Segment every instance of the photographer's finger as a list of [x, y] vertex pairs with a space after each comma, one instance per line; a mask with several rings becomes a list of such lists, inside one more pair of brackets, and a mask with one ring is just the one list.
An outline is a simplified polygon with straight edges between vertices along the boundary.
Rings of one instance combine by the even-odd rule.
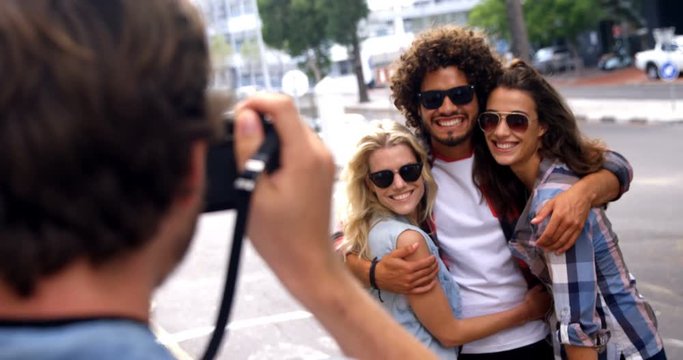
[[298, 112], [290, 97], [280, 94], [260, 94], [247, 99], [242, 103], [237, 106], [238, 110], [249, 108], [266, 115], [270, 118], [279, 136], [281, 144], [286, 147], [300, 143], [302, 134], [306, 130], [302, 121], [300, 120]]
[[264, 138], [262, 125], [261, 124], [260, 119], [257, 113], [248, 109], [240, 109], [236, 114], [234, 127], [235, 137], [235, 141], [234, 143], [237, 166], [240, 172], [242, 171], [246, 162], [258, 149]]

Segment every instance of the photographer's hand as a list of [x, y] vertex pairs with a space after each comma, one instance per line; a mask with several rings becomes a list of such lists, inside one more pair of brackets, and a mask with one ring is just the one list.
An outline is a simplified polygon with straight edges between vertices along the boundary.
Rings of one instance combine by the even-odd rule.
[[390, 318], [358, 284], [345, 269], [336, 255], [328, 238], [330, 227], [331, 197], [335, 168], [331, 154], [314, 133], [303, 124], [291, 99], [283, 95], [263, 94], [247, 100], [237, 107], [235, 151], [239, 167], [256, 151], [264, 137], [257, 111], [271, 118], [280, 138], [280, 168], [271, 174], [263, 174], [257, 184], [253, 196], [248, 232], [253, 245], [292, 294], [314, 313], [323, 326], [333, 335], [344, 352], [353, 358], [410, 358], [431, 359], [435, 356]]
[[248, 234], [255, 247], [285, 284], [296, 287], [307, 276], [313, 276], [311, 268], [328, 268], [333, 263], [329, 240], [322, 242], [317, 239], [327, 238], [330, 226], [331, 196], [335, 168], [331, 154], [321, 141], [300, 120], [296, 108], [288, 97], [274, 94], [265, 94], [245, 101], [236, 108], [236, 153], [239, 168], [251, 156], [263, 140], [263, 133], [256, 112], [264, 113], [272, 122], [280, 138], [280, 168], [271, 174], [262, 174], [253, 194]]

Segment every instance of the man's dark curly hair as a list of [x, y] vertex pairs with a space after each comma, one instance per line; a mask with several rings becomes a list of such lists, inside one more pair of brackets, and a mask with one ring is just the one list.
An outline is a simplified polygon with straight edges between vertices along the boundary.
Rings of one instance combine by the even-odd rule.
[[406, 125], [414, 129], [419, 135], [423, 136], [419, 107], [418, 97], [423, 79], [426, 73], [445, 67], [454, 65], [465, 74], [470, 84], [474, 85], [480, 109], [484, 108], [489, 94], [502, 70], [501, 62], [489, 46], [485, 37], [482, 33], [466, 28], [448, 25], [431, 29], [418, 35], [409, 49], [402, 54], [397, 64], [397, 70], [391, 78], [391, 85], [392, 97], [397, 108], [406, 117]]

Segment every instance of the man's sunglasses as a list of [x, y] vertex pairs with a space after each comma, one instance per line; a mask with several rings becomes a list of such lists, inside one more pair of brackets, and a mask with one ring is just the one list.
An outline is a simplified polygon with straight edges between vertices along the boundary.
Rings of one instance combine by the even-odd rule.
[[474, 85], [457, 86], [447, 90], [433, 90], [421, 92], [417, 95], [423, 107], [427, 109], [436, 109], [441, 106], [446, 95], [454, 105], [464, 105], [469, 103], [472, 101], [474, 94]]
[[528, 116], [522, 113], [510, 112], [501, 112], [487, 111], [480, 114], [478, 118], [478, 122], [481, 129], [486, 133], [492, 132], [497, 128], [502, 117], [504, 118], [509, 129], [514, 132], [521, 133], [525, 132], [528, 128], [529, 120]]
[[[402, 179], [406, 182], [413, 182], [419, 179], [421, 175], [422, 169], [422, 163], [413, 163], [411, 164], [404, 165], [399, 168], [398, 173]], [[368, 175], [371, 181], [378, 187], [384, 189], [389, 187], [393, 183], [394, 179], [394, 172], [390, 170], [382, 170], [375, 172], [371, 173]]]

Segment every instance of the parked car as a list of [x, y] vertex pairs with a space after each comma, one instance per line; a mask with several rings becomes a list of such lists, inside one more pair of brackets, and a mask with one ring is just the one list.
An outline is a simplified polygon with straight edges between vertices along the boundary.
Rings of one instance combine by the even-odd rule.
[[635, 66], [639, 69], [644, 71], [649, 79], [658, 79], [661, 66], [667, 61], [671, 61], [676, 64], [679, 70], [683, 70], [683, 35], [676, 35], [671, 42], [658, 42], [653, 49], [635, 53]]
[[555, 73], [575, 68], [575, 62], [568, 48], [560, 46], [552, 46], [550, 47], [540, 48], [534, 55], [532, 61], [533, 66], [541, 73], [546, 74]]

